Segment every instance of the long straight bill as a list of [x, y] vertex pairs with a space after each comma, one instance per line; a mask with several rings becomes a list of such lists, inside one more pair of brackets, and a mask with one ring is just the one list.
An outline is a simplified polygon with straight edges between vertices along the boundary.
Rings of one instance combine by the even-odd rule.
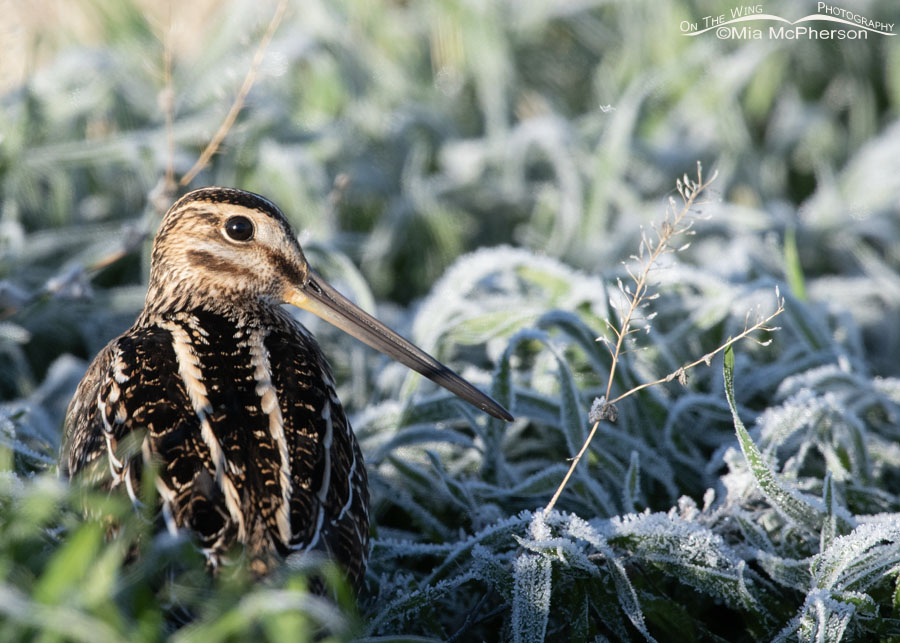
[[513, 417], [505, 408], [464, 379], [413, 344], [356, 306], [315, 274], [311, 272], [305, 285], [291, 288], [285, 297], [286, 302], [313, 313], [370, 346], [425, 376], [481, 410], [497, 418], [511, 422]]

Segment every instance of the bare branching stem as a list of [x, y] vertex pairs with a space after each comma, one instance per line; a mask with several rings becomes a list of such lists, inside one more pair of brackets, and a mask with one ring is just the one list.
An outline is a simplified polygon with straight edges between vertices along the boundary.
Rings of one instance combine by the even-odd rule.
[[[698, 198], [716, 178], [715, 174], [704, 183], [701, 167], [698, 162], [697, 180], [693, 181], [685, 177], [676, 183], [683, 205], [677, 212], [670, 204], [665, 220], [656, 232], [656, 239], [652, 240], [645, 232], [642, 236], [638, 255], [632, 258], [640, 265], [640, 271], [636, 272], [629, 266], [625, 266], [626, 272], [633, 283], [628, 286], [619, 283], [619, 290], [628, 297], [628, 305], [617, 326], [610, 323], [609, 327], [616, 340], [615, 345], [609, 349], [612, 359], [604, 400], [606, 408], [643, 389], [677, 379], [682, 381], [686, 371], [703, 363], [708, 365], [714, 355], [731, 345], [757, 331], [771, 331], [776, 329], [766, 325], [784, 310], [784, 301], [776, 291], [777, 308], [774, 313], [750, 326], [737, 336], [729, 339], [715, 350], [658, 380], [641, 384], [610, 400], [618, 362], [624, 352], [626, 338], [635, 331], [632, 326], [638, 311], [654, 296], [648, 295], [651, 270], [662, 255], [675, 250], [672, 245], [673, 237], [689, 233], [693, 222], [690, 216], [693, 207], [698, 205]], [[545, 515], [552, 510], [592, 441], [599, 427], [600, 420], [596, 420], [578, 453], [572, 459], [569, 469], [544, 510]]]
[[[176, 184], [175, 177], [175, 145], [174, 128], [175, 94], [173, 83], [173, 21], [171, 0], [168, 5], [167, 21], [162, 38], [163, 50], [163, 87], [159, 100], [165, 119], [165, 131], [167, 151], [166, 165], [162, 193], [158, 201], [160, 215], [173, 199], [177, 185], [186, 186], [206, 166], [221, 144], [230, 129], [233, 125], [255, 80], [266, 50], [286, 11], [288, 4], [287, 0], [280, 0], [257, 48], [244, 81], [223, 122], [192, 168]], [[122, 247], [99, 259], [86, 268], [90, 272], [96, 272], [118, 261], [131, 252], [144, 241], [149, 233], [146, 229], [139, 234], [132, 235]]]
[[222, 123], [219, 128], [211, 139], [194, 165], [181, 179], [179, 183], [182, 187], [190, 184], [197, 174], [205, 168], [209, 161], [216, 152], [235, 122], [256, 79], [259, 67], [263, 59], [267, 48], [285, 13], [287, 6], [287, 0], [281, 0], [276, 8], [272, 18], [258, 46], [242, 85]]
[[170, 0], [167, 7], [167, 22], [163, 39], [163, 64], [164, 86], [161, 101], [165, 119], [165, 128], [167, 151], [166, 166], [164, 188], [167, 197], [171, 197], [176, 187], [174, 176], [174, 157], [175, 153], [174, 136], [174, 92], [172, 76], [173, 52], [173, 37], [172, 4]]
[[687, 371], [702, 364], [709, 365], [713, 357], [735, 343], [749, 336], [756, 331], [771, 332], [779, 329], [766, 324], [785, 311], [783, 298], [777, 298], [777, 309], [766, 318], [759, 321], [752, 326], [747, 328], [737, 336], [730, 338], [716, 349], [696, 360], [683, 366], [664, 377], [650, 382], [643, 383], [608, 401], [607, 404], [614, 404], [631, 395], [643, 389], [669, 382], [677, 379], [681, 380]]
[[552, 510], [563, 491], [581, 459], [588, 448], [599, 426], [599, 421], [595, 421], [589, 433], [577, 455], [571, 461], [570, 466], [561, 482], [543, 511], [545, 517]]

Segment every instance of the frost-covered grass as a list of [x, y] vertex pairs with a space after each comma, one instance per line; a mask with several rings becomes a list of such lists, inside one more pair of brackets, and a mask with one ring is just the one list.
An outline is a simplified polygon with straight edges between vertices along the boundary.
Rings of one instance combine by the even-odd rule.
[[[368, 462], [373, 502], [373, 546], [366, 586], [357, 606], [332, 568], [322, 570], [339, 599], [326, 602], [304, 592], [308, 561], [293, 561], [281, 576], [254, 587], [237, 567], [212, 583], [190, 543], [154, 535], [152, 521], [118, 500], [66, 488], [54, 476], [62, 415], [89, 358], [133, 320], [142, 303], [151, 236], [176, 182], [188, 172], [223, 122], [249, 70], [278, 3], [234, 0], [221, 8], [161, 8], [151, 4], [66, 2], [63, 16], [30, 15], [14, 33], [26, 63], [25, 84], [4, 87], [0, 118], [0, 640], [295, 640], [324, 635], [340, 640], [740, 640], [888, 640], [900, 636], [900, 171], [900, 41], [885, 36], [862, 42], [751, 42], [681, 37], [679, 21], [729, 11], [723, 2], [291, 2], [253, 74], [253, 86], [219, 150], [190, 185], [225, 184], [264, 193], [287, 211], [315, 267], [354, 299], [491, 393], [517, 416], [512, 425], [492, 420], [314, 319], [307, 320], [332, 362]], [[685, 251], [667, 254], [650, 274], [654, 294], [631, 336], [608, 382], [630, 259], [653, 222], [662, 222], [676, 176], [693, 175], [698, 160], [717, 173]], [[772, 333], [759, 333], [675, 379], [623, 398], [597, 424], [594, 439], [550, 512], [544, 511], [589, 433], [591, 404], [661, 378], [710, 353], [777, 308], [776, 288], [785, 301]], [[900, 24], [896, 3], [885, 0], [855, 7], [870, 18]], [[782, 2], [765, 9], [789, 18], [815, 12], [815, 2]], [[109, 516], [118, 517], [119, 537], [108, 542]]]

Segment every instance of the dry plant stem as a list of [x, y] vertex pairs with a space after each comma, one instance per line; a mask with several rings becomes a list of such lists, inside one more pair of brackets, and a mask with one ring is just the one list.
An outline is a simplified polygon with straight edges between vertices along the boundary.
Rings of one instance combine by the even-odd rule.
[[545, 517], [552, 510], [572, 475], [574, 471], [590, 444], [599, 426], [599, 419], [593, 425], [586, 439], [578, 453], [572, 460], [570, 466], [561, 482], [551, 499], [543, 510]]
[[[658, 380], [642, 384], [610, 400], [612, 385], [618, 361], [623, 352], [625, 338], [632, 332], [631, 324], [637, 310], [647, 298], [648, 280], [651, 269], [661, 255], [671, 250], [670, 242], [673, 236], [690, 228], [689, 222], [685, 227], [678, 227], [696, 203], [697, 198], [715, 178], [715, 174], [708, 181], [703, 182], [701, 169], [698, 163], [698, 174], [696, 182], [688, 181], [678, 183], [678, 190], [682, 197], [683, 206], [673, 220], [666, 219], [658, 234], [657, 241], [652, 248], [648, 258], [641, 257], [642, 269], [638, 275], [628, 271], [634, 282], [633, 291], [622, 290], [630, 295], [629, 307], [618, 328], [609, 325], [617, 339], [615, 346], [611, 352], [612, 360], [605, 397], [607, 404], [613, 404], [645, 388], [683, 377], [686, 371], [702, 363], [708, 363], [715, 354], [757, 330], [766, 331], [775, 330], [765, 325], [784, 310], [783, 300], [778, 295], [778, 308], [773, 314], [750, 327], [746, 327], [742, 333], [726, 342], [714, 351]], [[569, 468], [560, 484], [544, 509], [545, 515], [552, 510], [594, 437], [599, 426], [599, 420], [593, 425], [581, 448], [572, 460]], [[641, 244], [649, 249], [650, 245], [645, 235]]]
[[[263, 37], [260, 42], [242, 86], [222, 124], [192, 168], [181, 178], [180, 185], [185, 186], [204, 168], [223, 140], [234, 123], [253, 84], [266, 49], [283, 17], [287, 7], [287, 0], [281, 0], [278, 5]], [[173, 62], [172, 45], [172, 6], [169, 2], [166, 30], [163, 39], [163, 88], [160, 102], [164, 113], [167, 150], [167, 158], [163, 189], [165, 193], [164, 202], [169, 203], [174, 195], [176, 184], [174, 177], [174, 89], [172, 83], [172, 66]], [[86, 268], [90, 272], [96, 272], [116, 262], [128, 254], [147, 237], [145, 232], [127, 245], [101, 258]]]
[[[266, 50], [287, 8], [287, 0], [281, 0], [278, 5], [257, 49], [241, 88], [222, 124], [192, 168], [182, 178], [178, 184], [185, 187], [204, 168], [223, 140], [234, 123], [255, 80], [258, 68]], [[171, 201], [176, 188], [174, 176], [174, 89], [172, 83], [172, 66], [173, 62], [172, 45], [172, 9], [170, 1], [165, 34], [163, 40], [163, 80], [164, 84], [161, 102], [164, 113], [167, 150], [168, 155], [164, 180], [165, 202]], [[101, 258], [86, 269], [92, 273], [114, 263], [131, 252], [146, 236], [146, 232], [132, 243]]]
[[738, 335], [729, 339], [715, 350], [692, 362], [679, 368], [663, 378], [650, 382], [643, 383], [612, 399], [607, 401], [607, 404], [613, 404], [643, 389], [681, 378], [687, 371], [701, 364], [709, 365], [713, 357], [735, 343], [747, 337], [755, 331], [763, 331], [770, 332], [778, 329], [766, 325], [784, 311], [784, 300], [779, 297], [777, 308], [772, 314], [748, 328]]
[[266, 50], [287, 8], [287, 0], [280, 1], [254, 55], [252, 62], [242, 85], [222, 123], [194, 165], [180, 180], [180, 186], [187, 186], [193, 179], [208, 163], [210, 159], [216, 152], [233, 125], [255, 81], [259, 66], [263, 59]]
[[[770, 315], [724, 343], [715, 350], [705, 355], [701, 358], [681, 367], [667, 376], [654, 381], [641, 384], [608, 401], [607, 404], [614, 404], [631, 395], [643, 389], [671, 381], [678, 378], [682, 377], [685, 372], [701, 364], [709, 365], [713, 356], [756, 331], [774, 331], [778, 328], [766, 326], [769, 322], [784, 311], [784, 300], [779, 298], [777, 309]], [[562, 481], [544, 510], [545, 516], [553, 508], [591, 442], [599, 426], [599, 419], [593, 425], [579, 452], [573, 459]]]
[[[628, 272], [636, 282], [626, 315], [621, 321], [618, 329], [610, 325], [617, 338], [616, 344], [612, 354], [612, 360], [605, 397], [609, 399], [618, 361], [621, 356], [624, 342], [630, 331], [632, 320], [636, 311], [646, 297], [650, 270], [660, 257], [670, 248], [669, 243], [673, 235], [679, 232], [679, 225], [689, 213], [691, 209], [696, 203], [697, 196], [701, 194], [716, 177], [715, 173], [708, 182], [704, 183], [698, 162], [698, 180], [691, 190], [689, 196], [685, 197], [685, 189], [692, 186], [679, 184], [678, 189], [684, 201], [683, 206], [673, 221], [666, 220], [661, 230], [658, 234], [658, 239], [649, 257], [643, 264], [643, 268], [638, 275]], [[646, 245], [646, 235], [641, 243]]]
[[163, 43], [163, 60], [164, 86], [162, 100], [165, 119], [165, 127], [167, 151], [166, 169], [164, 187], [167, 196], [173, 195], [176, 187], [174, 176], [174, 92], [172, 81], [172, 4], [170, 0], [167, 9], [167, 23]]

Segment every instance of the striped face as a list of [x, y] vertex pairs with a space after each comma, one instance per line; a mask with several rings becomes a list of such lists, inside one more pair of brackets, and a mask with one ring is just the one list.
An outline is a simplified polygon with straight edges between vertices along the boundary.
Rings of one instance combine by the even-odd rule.
[[284, 216], [276, 206], [261, 196], [231, 188], [205, 188], [189, 193], [173, 205], [165, 217], [154, 244], [150, 281], [144, 314], [173, 313], [203, 309], [210, 312], [237, 311], [250, 312], [275, 303], [288, 303], [309, 311], [379, 351], [417, 371], [463, 399], [495, 417], [509, 421], [513, 418], [504, 408], [429, 355], [350, 302], [311, 270]]
[[210, 302], [231, 307], [259, 303], [280, 303], [285, 301], [285, 293], [289, 288], [307, 282], [308, 264], [285, 218], [275, 205], [262, 197], [248, 192], [223, 188], [205, 188], [191, 192], [174, 204], [165, 217], [154, 244], [147, 306], [160, 311], [209, 307]]

